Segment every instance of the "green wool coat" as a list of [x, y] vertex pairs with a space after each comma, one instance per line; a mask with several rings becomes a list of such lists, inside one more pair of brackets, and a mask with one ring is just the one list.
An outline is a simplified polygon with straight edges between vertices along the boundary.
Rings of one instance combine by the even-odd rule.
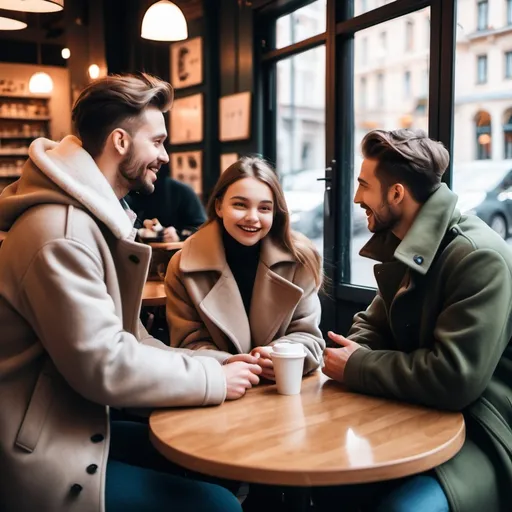
[[462, 449], [454, 458], [435, 469], [454, 512], [503, 512], [512, 510], [512, 346], [512, 249], [478, 217], [462, 215], [456, 208], [457, 196], [443, 184], [424, 204], [402, 242], [391, 233], [376, 233], [361, 251], [361, 255], [380, 261], [374, 268], [379, 291], [367, 310], [356, 315], [348, 337], [365, 346], [350, 356], [345, 371], [345, 384], [356, 391], [464, 413], [466, 425], [466, 440]]

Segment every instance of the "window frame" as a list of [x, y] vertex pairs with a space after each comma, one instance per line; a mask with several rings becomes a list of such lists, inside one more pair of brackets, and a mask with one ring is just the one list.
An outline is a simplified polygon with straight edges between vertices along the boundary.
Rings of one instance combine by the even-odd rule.
[[[332, 299], [366, 304], [374, 297], [376, 290], [372, 288], [351, 284], [351, 223], [353, 192], [353, 152], [354, 142], [353, 138], [354, 86], [354, 35], [360, 31], [409, 14], [430, 7], [430, 33], [428, 81], [429, 136], [443, 143], [449, 152], [453, 154], [454, 91], [456, 20], [456, 0], [396, 0], [354, 16], [354, 0], [343, 1], [327, 0], [326, 32], [278, 50], [269, 48], [261, 53], [263, 102], [263, 116], [267, 128], [264, 140], [264, 155], [272, 159], [276, 154], [275, 123], [267, 122], [270, 115], [276, 116], [275, 73], [271, 70], [276, 61], [321, 45], [326, 44], [326, 131], [325, 136], [326, 166], [325, 181], [332, 198], [328, 214], [324, 220], [324, 268], [330, 283], [326, 291]], [[274, 27], [267, 17], [259, 17], [258, 27], [266, 27], [265, 41], [271, 40]], [[451, 187], [452, 166], [451, 162], [442, 179]], [[296, 2], [289, 0], [288, 5], [302, 6], [312, 1]], [[274, 10], [274, 20], [287, 9], [281, 7], [280, 11]], [[273, 4], [287, 5], [285, 0]]]

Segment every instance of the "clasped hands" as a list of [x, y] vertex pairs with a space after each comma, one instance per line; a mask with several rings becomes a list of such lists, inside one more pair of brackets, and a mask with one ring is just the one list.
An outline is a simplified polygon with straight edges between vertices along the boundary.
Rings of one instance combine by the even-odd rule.
[[[223, 367], [226, 376], [227, 388], [227, 399], [237, 399], [244, 395], [247, 389], [259, 383], [260, 377], [269, 380], [275, 380], [273, 365], [270, 355], [271, 347], [256, 347], [248, 354], [237, 354], [227, 359]], [[337, 344], [340, 348], [325, 348], [324, 353], [324, 366], [321, 371], [333, 380], [343, 383], [345, 368], [349, 358], [361, 345], [329, 330], [328, 337]]]

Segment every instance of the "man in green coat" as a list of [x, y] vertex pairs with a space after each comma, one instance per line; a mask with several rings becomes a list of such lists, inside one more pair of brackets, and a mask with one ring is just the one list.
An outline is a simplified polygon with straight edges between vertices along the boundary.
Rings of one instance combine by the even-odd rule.
[[502, 239], [476, 216], [461, 214], [456, 207], [457, 196], [440, 181], [449, 161], [448, 152], [441, 144], [428, 138], [422, 131], [400, 130], [388, 132], [376, 130], [367, 134], [362, 143], [363, 160], [354, 201], [366, 210], [369, 228], [374, 234], [360, 254], [380, 262], [374, 269], [378, 287], [377, 295], [366, 311], [357, 314], [347, 338], [330, 332], [329, 337], [341, 347], [326, 349], [324, 373], [355, 391], [463, 413], [466, 425], [466, 440], [460, 452], [450, 460], [426, 474], [376, 485], [323, 489], [315, 494], [319, 509], [327, 502], [340, 504], [339, 510], [350, 510], [350, 502], [371, 502], [371, 508], [382, 511], [442, 512], [503, 512], [512, 510], [512, 316], [512, 250]]

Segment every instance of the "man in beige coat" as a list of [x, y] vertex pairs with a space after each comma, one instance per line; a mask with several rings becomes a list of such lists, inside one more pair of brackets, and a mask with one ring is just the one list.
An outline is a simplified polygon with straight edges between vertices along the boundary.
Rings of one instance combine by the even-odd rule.
[[167, 135], [163, 115], [173, 101], [171, 85], [145, 75], [138, 77], [108, 77], [92, 84], [80, 95], [72, 115], [80, 139], [70, 136], [58, 144], [42, 138], [33, 142], [20, 180], [5, 189], [0, 198], [0, 230], [9, 231], [0, 251], [0, 509], [4, 511], [203, 510], [240, 511], [237, 500], [224, 489], [129, 464], [130, 453], [122, 454], [123, 462], [109, 458], [110, 432], [109, 407], [157, 407], [213, 405], [242, 396], [247, 388], [258, 382], [259, 366], [239, 361], [221, 366], [214, 351], [191, 351], [171, 349], [146, 334], [138, 319], [142, 293], [150, 258], [150, 248], [132, 241], [132, 222], [119, 202], [131, 189], [151, 193], [159, 167], [169, 159], [162, 145]]

